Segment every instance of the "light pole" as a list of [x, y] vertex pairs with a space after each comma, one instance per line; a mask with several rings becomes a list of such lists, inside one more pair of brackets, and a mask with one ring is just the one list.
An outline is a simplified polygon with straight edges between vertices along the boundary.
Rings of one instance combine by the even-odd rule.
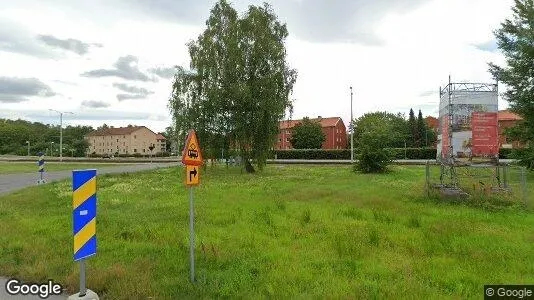
[[353, 141], [354, 143], [353, 136], [354, 129], [353, 118], [353, 95], [352, 86], [350, 87], [351, 105], [351, 115], [350, 120], [351, 138], [351, 163], [355, 162], [354, 161], [354, 156]]
[[74, 114], [71, 112], [63, 112], [51, 109], [48, 110], [51, 111], [56, 112], [60, 114], [60, 144], [59, 153], [60, 161], [62, 161], [62, 124], [63, 114]]
[[53, 146], [54, 142], [51, 142], [50, 152], [50, 156], [53, 156]]
[[28, 152], [27, 156], [30, 156], [30, 142], [28, 139], [26, 142], [28, 146], [27, 152]]

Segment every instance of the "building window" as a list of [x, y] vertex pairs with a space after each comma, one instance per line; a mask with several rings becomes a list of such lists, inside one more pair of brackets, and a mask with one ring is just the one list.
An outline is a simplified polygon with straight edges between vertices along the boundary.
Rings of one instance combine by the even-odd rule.
[[144, 154], [145, 150], [145, 149], [142, 149]]
[[289, 142], [289, 138], [286, 138], [286, 142]]
[[133, 151], [134, 149], [134, 153], [137, 153], [137, 149], [134, 148]]
[[119, 139], [116, 139], [117, 142], [119, 142]]
[[123, 135], [123, 140], [125, 137], [125, 135]]
[[134, 139], [136, 139], [136, 135], [134, 135]]

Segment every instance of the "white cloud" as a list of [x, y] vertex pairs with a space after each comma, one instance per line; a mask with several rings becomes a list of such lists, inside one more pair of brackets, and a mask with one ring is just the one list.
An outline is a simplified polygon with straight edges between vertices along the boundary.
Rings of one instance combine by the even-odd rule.
[[[379, 46], [369, 46], [365, 43], [349, 43], [333, 42], [348, 38], [321, 39], [305, 38], [303, 26], [311, 21], [305, 11], [295, 10], [307, 1], [286, 3], [274, 0], [273, 7], [283, 20], [287, 21], [290, 36], [287, 42], [289, 64], [298, 70], [298, 77], [293, 96], [296, 100], [294, 119], [306, 116], [341, 116], [347, 125], [350, 114], [350, 85], [354, 87], [354, 113], [356, 117], [373, 110], [382, 110], [407, 112], [409, 108], [422, 109], [424, 114], [437, 114], [437, 88], [445, 85], [450, 73], [454, 80], [493, 81], [487, 71], [487, 61], [502, 63], [502, 57], [499, 53], [480, 50], [474, 45], [491, 44], [492, 32], [510, 13], [511, 0], [450, 0], [414, 1], [407, 7], [390, 6], [384, 1], [372, 6], [372, 16], [365, 20], [365, 0], [350, 9], [346, 16], [357, 16], [363, 20], [352, 18], [351, 22], [335, 22], [323, 35], [339, 26], [339, 31], [348, 34], [369, 31], [369, 35], [380, 40]], [[122, 9], [126, 2], [106, 6], [99, 0], [95, 4], [60, 0], [45, 3], [28, 0], [9, 2], [0, 12], [0, 19], [8, 20], [14, 31], [25, 33], [18, 42], [29, 49], [58, 52], [39, 44], [38, 35], [48, 35], [64, 39], [78, 40], [88, 44], [99, 43], [103, 47], [92, 47], [87, 54], [63, 53], [52, 60], [26, 54], [0, 51], [0, 76], [9, 77], [36, 78], [56, 92], [55, 96], [46, 98], [32, 97], [23, 103], [0, 103], [2, 115], [12, 118], [22, 116], [35, 119], [38, 111], [45, 112], [50, 108], [77, 112], [68, 122], [97, 126], [104, 122], [116, 126], [132, 124], [146, 125], [157, 131], [163, 130], [171, 121], [167, 108], [167, 100], [171, 90], [171, 79], [159, 78], [157, 82], [127, 82], [137, 88], [155, 92], [144, 99], [117, 101], [117, 94], [122, 93], [112, 86], [117, 82], [125, 82], [116, 78], [86, 78], [79, 74], [96, 69], [112, 69], [119, 58], [131, 55], [137, 57], [139, 70], [150, 76], [153, 68], [166, 68], [176, 65], [189, 66], [186, 42], [196, 38], [203, 29], [203, 21], [197, 19], [207, 17], [209, 10], [200, 16], [186, 16], [181, 20], [179, 11], [175, 10], [177, 21], [167, 15], [160, 18], [151, 10], [141, 10], [144, 2], [140, 0], [129, 10]], [[86, 104], [106, 104], [110, 107], [93, 108], [81, 106], [84, 100]], [[247, 1], [237, 1], [241, 11]], [[131, 119], [125, 120], [119, 116], [118, 111]], [[24, 114], [30, 106], [33, 113]], [[198, 5], [192, 12], [206, 5]], [[10, 31], [5, 26], [0, 32]], [[335, 14], [329, 13], [327, 17], [332, 18]]]

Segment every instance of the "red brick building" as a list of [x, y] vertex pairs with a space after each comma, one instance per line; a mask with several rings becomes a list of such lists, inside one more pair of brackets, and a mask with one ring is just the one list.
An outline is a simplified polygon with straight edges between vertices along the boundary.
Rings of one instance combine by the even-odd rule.
[[[346, 149], [347, 145], [347, 139], [346, 128], [342, 119], [339, 117], [324, 118], [320, 117], [309, 120], [321, 123], [322, 130], [326, 138], [322, 145], [322, 149]], [[285, 120], [280, 122], [279, 127], [280, 131], [276, 142], [275, 149], [293, 149], [290, 141], [293, 127], [301, 122], [303, 120]]]
[[432, 129], [436, 134], [438, 133], [439, 125], [439, 120], [436, 118], [432, 116], [428, 116], [424, 119], [428, 127]]
[[498, 112], [499, 139], [499, 144], [500, 148], [519, 148], [524, 146], [520, 142], [508, 140], [504, 132], [505, 129], [515, 126], [518, 121], [522, 120], [522, 118], [516, 114], [510, 111], [506, 110], [502, 110]]

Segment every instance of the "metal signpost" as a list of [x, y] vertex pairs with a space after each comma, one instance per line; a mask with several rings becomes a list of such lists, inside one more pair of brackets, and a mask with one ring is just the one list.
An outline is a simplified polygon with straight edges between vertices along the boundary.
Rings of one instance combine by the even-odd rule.
[[74, 261], [79, 261], [80, 265], [80, 292], [69, 297], [69, 299], [82, 299], [86, 300], [93, 299], [99, 299], [96, 293], [86, 288], [85, 259], [96, 254], [96, 248], [97, 244], [96, 237], [96, 209], [97, 205], [96, 188], [96, 180], [97, 170], [77, 170], [73, 171], [72, 183], [73, 189], [73, 209], [72, 213], [73, 221], [73, 231], [74, 241], [73, 246], [74, 253], [73, 257]]
[[45, 182], [43, 178], [44, 166], [45, 162], [44, 160], [44, 156], [43, 152], [39, 152], [38, 155], [39, 155], [38, 166], [38, 171], [40, 175], [40, 179], [37, 180], [37, 184], [41, 184], [45, 183]]
[[194, 282], [195, 277], [194, 268], [194, 250], [195, 246], [194, 235], [194, 213], [193, 190], [193, 186], [198, 185], [200, 180], [200, 170], [199, 166], [203, 163], [201, 151], [196, 134], [194, 130], [190, 130], [182, 154], [182, 162], [186, 167], [186, 174], [185, 183], [189, 188], [190, 218], [190, 276], [191, 282]]

